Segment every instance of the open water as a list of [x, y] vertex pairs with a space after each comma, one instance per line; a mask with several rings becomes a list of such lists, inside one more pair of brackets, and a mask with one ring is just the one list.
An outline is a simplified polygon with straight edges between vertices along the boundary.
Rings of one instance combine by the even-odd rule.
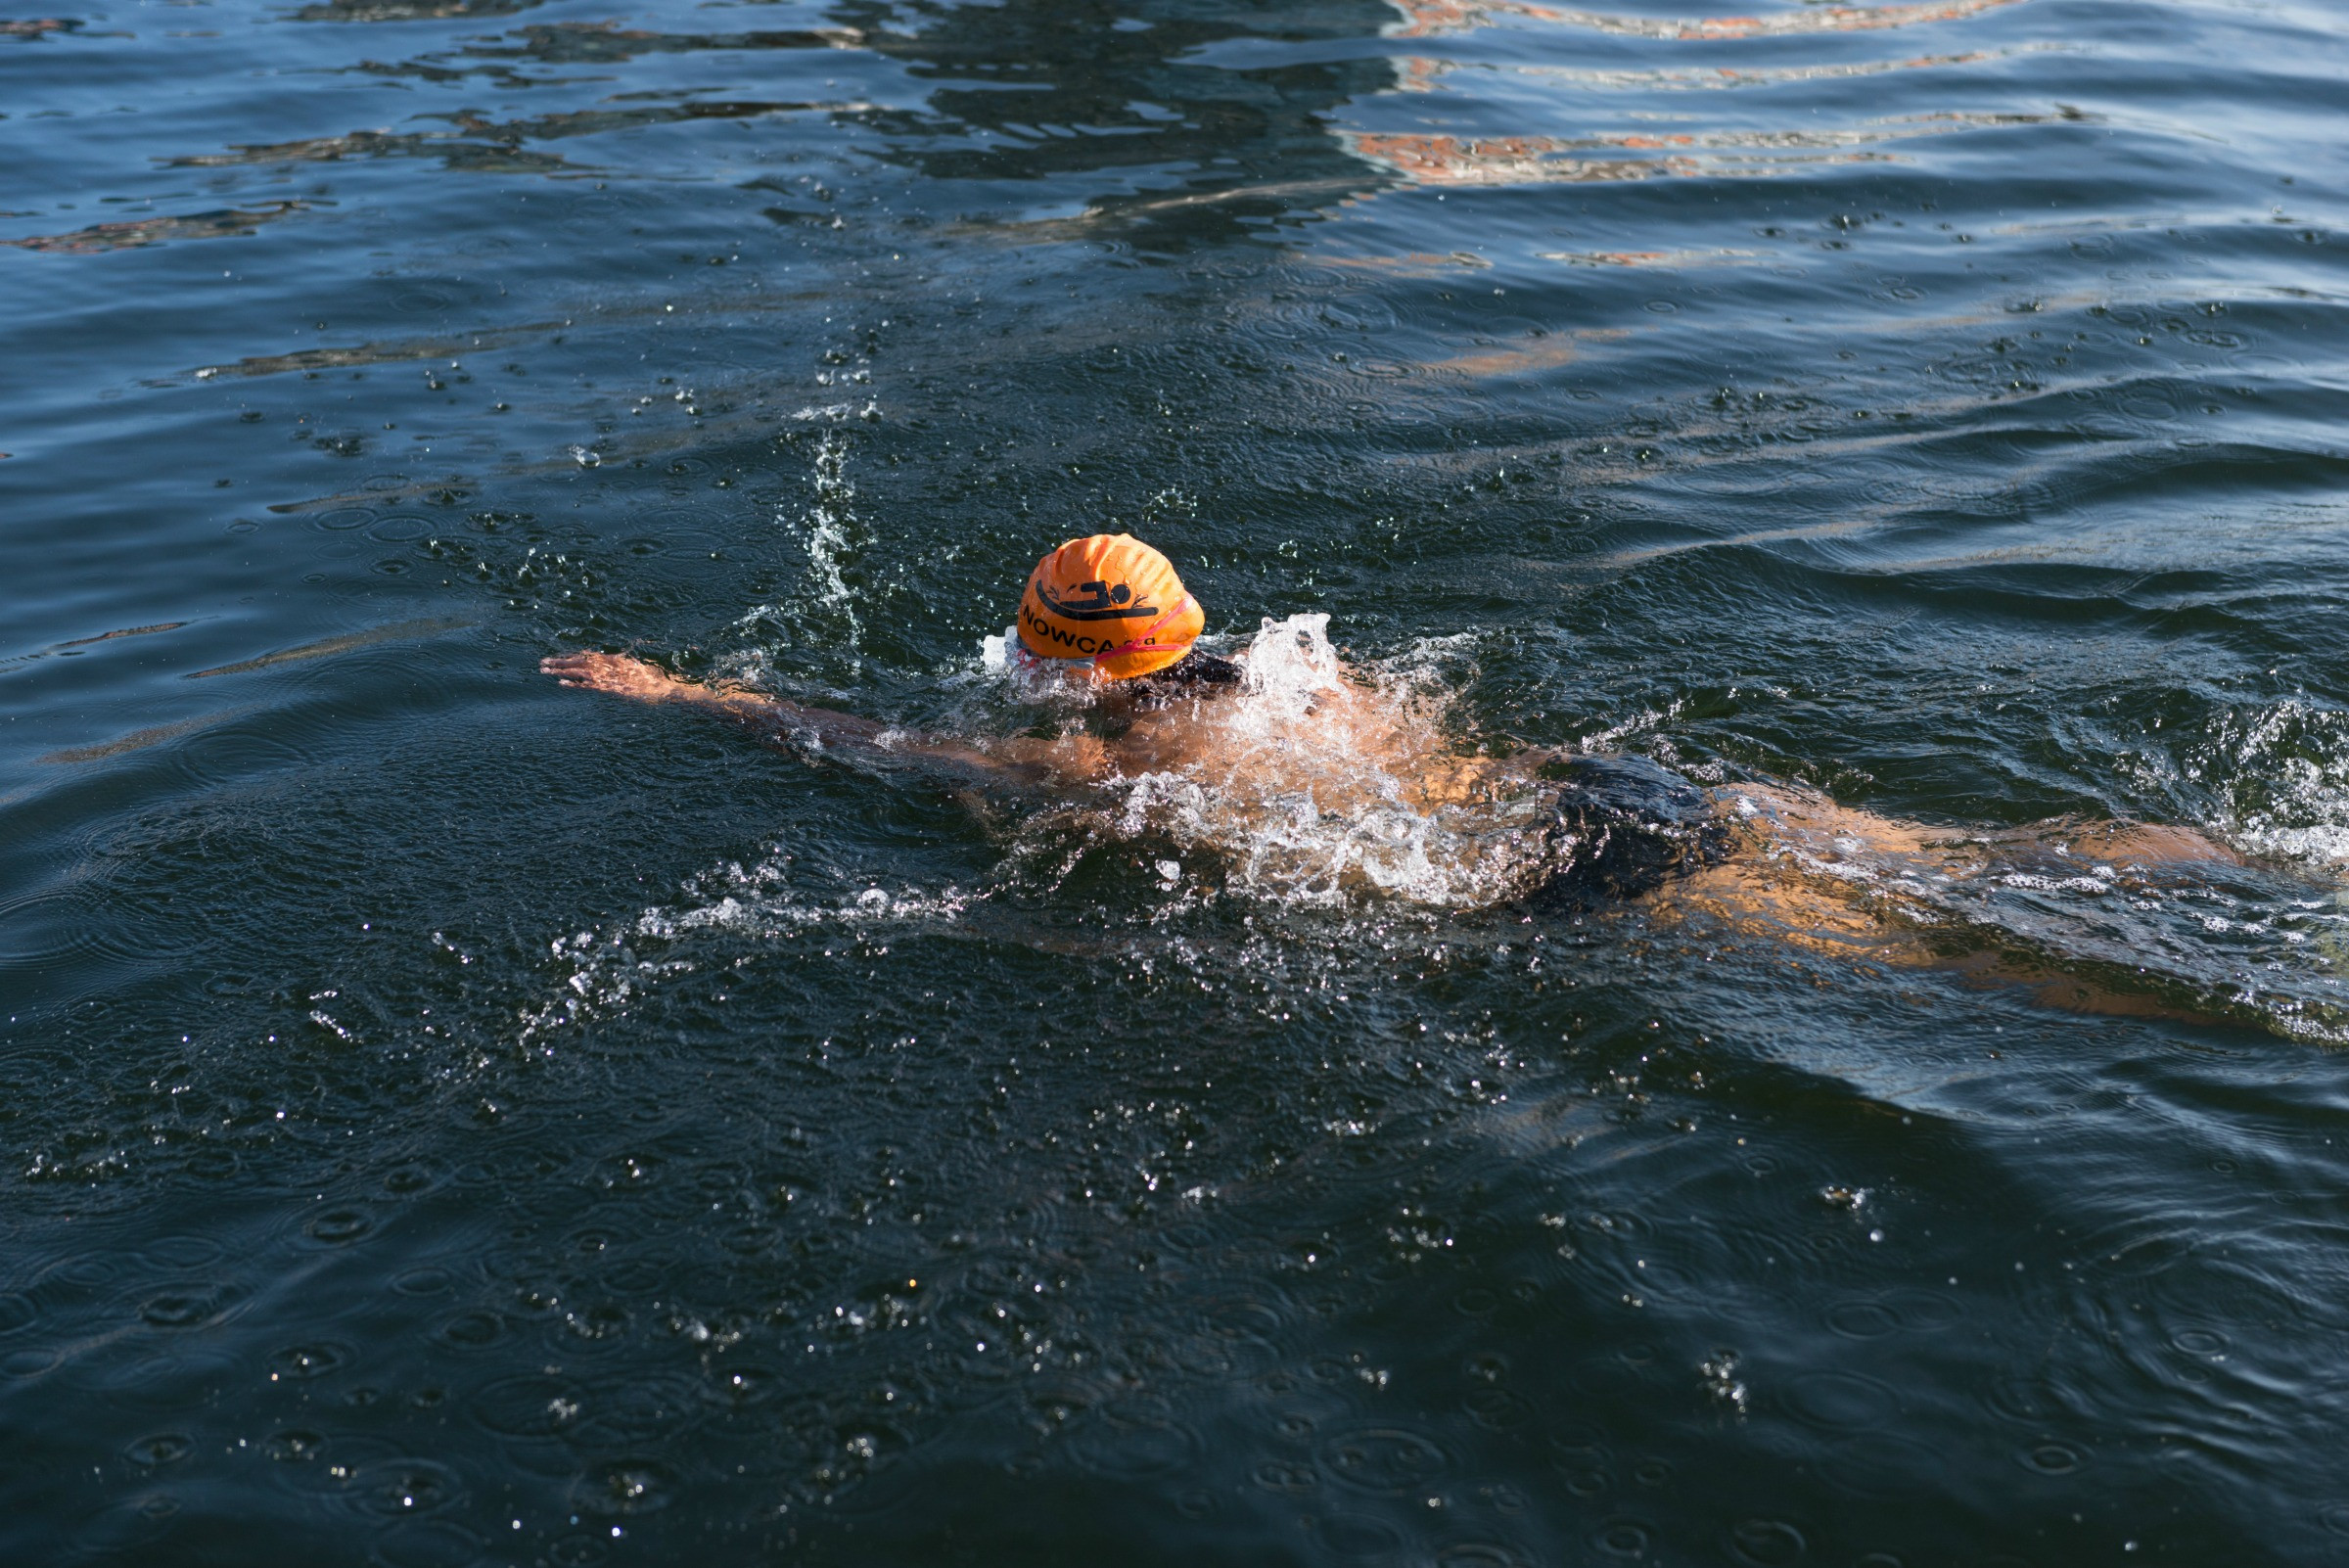
[[[13, 1563], [738, 1564], [2232, 1564], [2349, 1562], [2349, 1103], [2335, 886], [2349, 851], [2349, 14], [2327, 0], [1905, 0], [1707, 13], [1701, 0], [637, 2], [633, 0], [14, 0], [0, 38], [0, 1556]], [[564, 690], [533, 671], [544, 654], [607, 646], [905, 723], [1021, 723], [987, 657], [1029, 563], [1064, 536], [1113, 528], [1165, 546], [1231, 642], [1273, 620], [1423, 695], [1461, 751], [1542, 743], [1650, 755], [1702, 781], [1794, 785], [1959, 835], [2108, 816], [2197, 828], [2251, 859], [2127, 897], [2092, 878], [2013, 878], [1962, 918], [2050, 990], [1872, 963], [1761, 932], [1485, 900], [1348, 822], [971, 807], [944, 784], [783, 756], [689, 715]], [[2048, 1005], [2068, 979], [2101, 988], [2101, 1012]]]

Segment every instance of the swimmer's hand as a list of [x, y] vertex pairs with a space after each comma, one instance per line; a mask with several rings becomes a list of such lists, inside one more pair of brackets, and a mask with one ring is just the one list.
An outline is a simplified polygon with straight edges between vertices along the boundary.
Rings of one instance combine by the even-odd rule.
[[626, 655], [583, 651], [542, 659], [540, 672], [556, 676], [565, 686], [601, 691], [647, 702], [691, 701], [711, 695], [708, 689], [675, 676], [649, 662]]

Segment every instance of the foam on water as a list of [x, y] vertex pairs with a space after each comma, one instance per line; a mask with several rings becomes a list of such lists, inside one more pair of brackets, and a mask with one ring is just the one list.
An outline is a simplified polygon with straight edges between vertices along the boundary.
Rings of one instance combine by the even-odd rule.
[[2188, 777], [2208, 776], [2222, 789], [2221, 832], [2248, 854], [2301, 861], [2336, 874], [2349, 865], [2349, 714], [2295, 700], [2248, 711], [2229, 710], [2215, 716], [2208, 739], [2185, 760]]
[[560, 976], [545, 997], [521, 1009], [518, 1042], [525, 1050], [552, 1050], [551, 1037], [569, 1027], [621, 1014], [643, 992], [701, 967], [696, 945], [714, 937], [774, 944], [819, 928], [865, 932], [878, 928], [949, 925], [961, 917], [974, 896], [952, 886], [932, 892], [871, 886], [852, 892], [837, 887], [823, 891], [795, 881], [793, 856], [778, 847], [750, 861], [728, 860], [684, 880], [675, 902], [648, 906], [633, 917], [601, 929], [583, 930], [549, 943], [550, 957]]

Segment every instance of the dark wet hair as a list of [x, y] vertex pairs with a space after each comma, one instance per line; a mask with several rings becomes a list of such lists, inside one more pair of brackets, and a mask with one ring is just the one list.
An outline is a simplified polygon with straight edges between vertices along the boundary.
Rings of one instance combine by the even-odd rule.
[[1546, 909], [1576, 909], [1635, 897], [1688, 872], [1719, 862], [1727, 853], [1729, 831], [1704, 792], [1684, 778], [1647, 760], [1628, 757], [1577, 757], [1563, 763], [1568, 776], [1557, 798], [1547, 848], [1553, 869], [1533, 901]]

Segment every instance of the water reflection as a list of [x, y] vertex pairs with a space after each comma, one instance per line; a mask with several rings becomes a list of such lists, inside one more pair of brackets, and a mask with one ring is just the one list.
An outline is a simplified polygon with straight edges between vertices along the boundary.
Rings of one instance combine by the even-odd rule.
[[0, 240], [0, 245], [48, 254], [87, 254], [140, 248], [180, 240], [253, 236], [260, 226], [310, 208], [312, 203], [290, 200], [247, 209], [230, 208], [203, 212], [102, 223], [66, 233]]
[[467, 111], [445, 116], [458, 127], [452, 131], [397, 133], [369, 130], [281, 143], [238, 146], [227, 153], [186, 156], [169, 161], [179, 166], [213, 167], [268, 163], [337, 161], [353, 158], [439, 157], [446, 168], [497, 173], [552, 173], [576, 167], [558, 155], [526, 150], [523, 143], [609, 133], [652, 125], [710, 119], [750, 119], [771, 115], [812, 112], [855, 113], [866, 106], [853, 103], [760, 101], [693, 101], [670, 106], [559, 113], [500, 123]]
[[882, 112], [870, 123], [893, 139], [884, 156], [937, 181], [1051, 183], [1064, 203], [1071, 174], [1116, 172], [1126, 187], [1087, 195], [1086, 219], [1144, 226], [1158, 244], [1201, 240], [1302, 210], [1318, 209], [1383, 181], [1331, 136], [1325, 118], [1351, 101], [1392, 88], [1396, 69], [1383, 58], [1303, 62], [1249, 69], [1208, 63], [1201, 53], [1228, 40], [1270, 37], [1287, 41], [1375, 38], [1394, 22], [1384, 0], [1332, 0], [1261, 19], [1157, 1], [1126, 7], [1021, 0], [1006, 6], [960, 6], [932, 17], [918, 32], [893, 30], [890, 8], [856, 2], [839, 9], [874, 51], [907, 66], [915, 79], [937, 83], [920, 111]]
[[1497, 73], [1582, 90], [1640, 92], [1661, 91], [1704, 91], [1773, 86], [1799, 82], [1867, 77], [1900, 70], [1944, 69], [1977, 64], [2006, 56], [2007, 51], [1975, 51], [1891, 60], [1812, 64], [1792, 67], [1720, 66], [1702, 69], [1605, 69], [1516, 62], [1458, 61], [1425, 56], [1406, 56], [1400, 62], [1402, 89], [1408, 91], [1435, 91], [1454, 72]]
[[1497, 19], [1525, 19], [1555, 23], [1617, 36], [1699, 42], [1888, 29], [1965, 18], [2023, 0], [1928, 0], [1924, 3], [1866, 7], [1826, 7], [1757, 17], [1655, 19], [1581, 11], [1506, 0], [1393, 0], [1407, 20], [1395, 30], [1397, 36], [1417, 37], [1463, 31], [1497, 24]]
[[860, 48], [867, 40], [859, 29], [848, 27], [774, 29], [725, 33], [675, 33], [621, 26], [618, 23], [571, 22], [524, 25], [505, 36], [512, 42], [480, 41], [467, 44], [461, 54], [467, 58], [493, 60], [522, 59], [548, 65], [619, 64], [647, 55], [695, 53], [709, 51], [748, 52]]
[[665, 32], [605, 23], [531, 23], [502, 35], [471, 40], [457, 48], [434, 51], [400, 62], [363, 61], [349, 69], [378, 77], [411, 77], [438, 83], [456, 82], [480, 74], [501, 87], [526, 88], [558, 85], [579, 78], [527, 75], [513, 62], [562, 66], [624, 64], [643, 57], [716, 52], [764, 52], [860, 48], [864, 39], [855, 29], [840, 27], [774, 29], [729, 33]]
[[307, 22], [373, 23], [501, 17], [535, 8], [545, 0], [324, 0], [293, 11], [294, 20]]
[[209, 380], [220, 376], [260, 377], [408, 361], [445, 358], [485, 349], [507, 347], [535, 341], [564, 327], [565, 322], [545, 321], [447, 338], [369, 342], [344, 347], [325, 347], [244, 357], [227, 364], [200, 367], [192, 373], [197, 380]]
[[[1473, 63], [1421, 55], [1325, 60], [1281, 51], [1350, 39], [1418, 38], [1505, 23], [1554, 23], [1633, 38], [1704, 42], [1883, 29], [1965, 18], [2016, 0], [1805, 11], [1765, 18], [1659, 21], [1522, 5], [1426, 5], [1347, 0], [1280, 15], [1275, 23], [1160, 4], [1126, 16], [1108, 7], [1037, 1], [927, 13], [914, 27], [892, 6], [853, 0], [822, 27], [680, 33], [595, 21], [538, 23], [394, 63], [364, 62], [357, 70], [448, 83], [484, 73], [506, 88], [586, 84], [574, 78], [523, 76], [516, 66], [618, 66], [661, 56], [849, 51], [894, 63], [926, 88], [917, 105], [667, 93], [682, 102], [622, 106], [611, 93], [598, 105], [501, 119], [472, 108], [438, 115], [447, 129], [366, 129], [177, 156], [169, 163], [195, 169], [428, 157], [456, 171], [549, 175], [594, 168], [537, 145], [682, 122], [814, 113], [852, 118], [885, 137], [878, 156], [936, 184], [961, 186], [984, 209], [990, 190], [1007, 184], [1051, 187], [1046, 206], [1067, 206], [1074, 176], [1110, 177], [1082, 194], [1081, 215], [1013, 209], [1032, 239], [1137, 226], [1176, 247], [1331, 207], [1388, 185], [1516, 185], [1639, 181], [1663, 176], [1770, 175], [1825, 164], [1886, 161], [1891, 142], [1973, 128], [2047, 123], [2049, 115], [1941, 112], [1838, 128], [1737, 126], [1587, 134], [1526, 129], [1485, 134], [1365, 126], [1380, 97], [1444, 91], [1459, 70], [1505, 70], [1611, 92], [1755, 85], [1976, 64], [1987, 52], [1784, 66], [1609, 71], [1536, 63]], [[269, 207], [118, 224], [8, 242], [28, 249], [76, 253], [240, 232], [301, 208], [292, 200]], [[521, 6], [352, 5], [312, 6], [301, 20], [372, 21], [509, 13]], [[1227, 64], [1217, 46], [1247, 41], [1260, 52]]]
[[[1878, 144], [1978, 128], [2038, 125], [2082, 117], [2076, 115], [1975, 115], [1942, 114], [1862, 129], [1816, 131], [1765, 130], [1578, 137], [1529, 136], [1467, 137], [1440, 134], [1345, 133], [1345, 144], [1366, 161], [1392, 169], [1416, 184], [1508, 185], [1635, 180], [1667, 176], [1756, 177], [1810, 165], [1889, 161], [1893, 154], [1874, 150]], [[1611, 152], [1635, 154], [1631, 157], [1590, 156]]]
[[[563, 174], [594, 168], [537, 144], [673, 123], [813, 113], [849, 118], [882, 135], [879, 157], [929, 181], [961, 184], [985, 208], [989, 187], [1010, 182], [1053, 187], [1052, 207], [1068, 206], [1073, 176], [1111, 176], [1082, 197], [1083, 224], [1146, 224], [1173, 244], [1326, 207], [1390, 180], [1389, 166], [1332, 135], [1327, 120], [1349, 103], [1395, 87], [1397, 68], [1381, 56], [1239, 68], [1202, 61], [1200, 51], [1230, 40], [1374, 40], [1393, 25], [1396, 12], [1381, 0], [1346, 0], [1282, 14], [1270, 26], [1251, 16], [1193, 15], [1174, 3], [1128, 9], [1027, 0], [1008, 6], [958, 6], [908, 20], [887, 5], [852, 3], [834, 9], [831, 25], [732, 32], [673, 32], [593, 21], [539, 23], [393, 62], [367, 61], [349, 69], [449, 85], [480, 75], [506, 89], [588, 86], [590, 78], [524, 74], [518, 67], [623, 66], [661, 57], [844, 51], [895, 64], [925, 89], [916, 103], [704, 96], [690, 91], [609, 93], [597, 105], [500, 119], [474, 108], [438, 115], [450, 129], [366, 129], [176, 156], [173, 166], [207, 168], [432, 157], [448, 169], [506, 174]], [[501, 13], [495, 9], [356, 4], [310, 7], [301, 20], [372, 21]], [[677, 97], [683, 102], [621, 107], [623, 98]], [[1064, 216], [1020, 212], [1047, 228], [1066, 228]]]

